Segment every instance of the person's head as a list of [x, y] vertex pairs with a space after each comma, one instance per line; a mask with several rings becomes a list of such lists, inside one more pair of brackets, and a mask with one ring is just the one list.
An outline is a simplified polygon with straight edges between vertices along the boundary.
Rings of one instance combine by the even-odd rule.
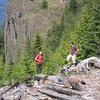
[[42, 51], [40, 51], [39, 54], [42, 54]]
[[42, 51], [40, 47], [39, 50], [39, 54], [42, 54]]
[[74, 45], [74, 42], [71, 42], [71, 45]]

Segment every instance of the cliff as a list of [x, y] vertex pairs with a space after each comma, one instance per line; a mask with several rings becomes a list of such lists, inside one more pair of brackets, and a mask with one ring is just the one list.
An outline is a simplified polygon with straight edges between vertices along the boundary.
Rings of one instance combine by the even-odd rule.
[[6, 19], [5, 28], [5, 57], [7, 61], [8, 59], [14, 61], [16, 57], [17, 52], [20, 51], [20, 52], [23, 51], [24, 48], [26, 43], [26, 39], [32, 37], [34, 37], [36, 33], [36, 30], [38, 30], [41, 34], [42, 37], [46, 37], [46, 35], [49, 29], [50, 29], [53, 22], [54, 21], [59, 22], [61, 18], [63, 10], [63, 8], [60, 3], [59, 0], [50, 0], [52, 1], [47, 0], [48, 2], [48, 8], [46, 9], [41, 9], [40, 4], [41, 6], [41, 0], [8, 0], [7, 9]]

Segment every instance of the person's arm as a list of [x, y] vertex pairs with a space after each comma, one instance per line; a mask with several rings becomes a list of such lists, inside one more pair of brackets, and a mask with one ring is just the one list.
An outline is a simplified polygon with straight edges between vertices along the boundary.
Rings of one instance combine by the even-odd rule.
[[35, 57], [35, 61], [37, 61], [37, 57]]
[[38, 60], [38, 55], [34, 58], [36, 59], [34, 60], [39, 62], [41, 60]]
[[77, 47], [75, 54], [77, 54], [79, 50]]

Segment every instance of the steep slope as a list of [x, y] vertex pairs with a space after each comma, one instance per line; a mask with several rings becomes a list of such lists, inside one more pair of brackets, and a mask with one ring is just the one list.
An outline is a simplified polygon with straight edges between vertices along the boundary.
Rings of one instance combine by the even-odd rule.
[[16, 55], [17, 51], [22, 51], [25, 46], [26, 39], [32, 37], [32, 36], [34, 37], [37, 31], [38, 30], [42, 37], [45, 37], [52, 24], [53, 21], [59, 22], [61, 18], [63, 10], [63, 8], [60, 3], [59, 0], [51, 0], [53, 1], [48, 0], [48, 8], [46, 9], [41, 9], [41, 0], [10, 0], [8, 1], [7, 10], [7, 17], [5, 27], [5, 56], [7, 61], [8, 59], [15, 60]]
[[[10, 86], [5, 86], [0, 88], [0, 97], [1, 97], [5, 100], [18, 100], [20, 97], [20, 100], [53, 100], [100, 100], [100, 69], [94, 68], [91, 68], [90, 73], [87, 74], [81, 73], [81, 75], [77, 74], [76, 76], [76, 74], [68, 76], [50, 75], [39, 74], [31, 77], [30, 78], [26, 78], [25, 82], [20, 84], [21, 83], [17, 82], [14, 84]], [[79, 89], [80, 87], [80, 90], [76, 90]], [[100, 68], [100, 66], [98, 66], [99, 68]], [[38, 79], [36, 80], [33, 79]], [[37, 81], [38, 80], [39, 80], [39, 82]], [[15, 87], [17, 88], [14, 88]], [[75, 88], [72, 88], [73, 87]]]

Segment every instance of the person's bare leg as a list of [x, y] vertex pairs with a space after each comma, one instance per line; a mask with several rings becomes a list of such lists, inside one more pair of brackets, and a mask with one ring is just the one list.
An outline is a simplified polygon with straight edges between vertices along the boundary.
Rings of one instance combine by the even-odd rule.
[[67, 57], [68, 64], [70, 64], [71, 55], [69, 54]]
[[76, 61], [76, 55], [73, 55], [72, 58], [73, 65], [75, 65]]

